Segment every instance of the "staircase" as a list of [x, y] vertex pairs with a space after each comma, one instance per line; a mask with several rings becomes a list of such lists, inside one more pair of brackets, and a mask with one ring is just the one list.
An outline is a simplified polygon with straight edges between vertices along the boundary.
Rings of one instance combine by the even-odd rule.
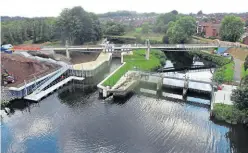
[[39, 86], [38, 87], [38, 88], [34, 90], [32, 94], [36, 94], [40, 92], [55, 80], [58, 78], [70, 68], [67, 66], [62, 67], [59, 71], [58, 69], [58, 72], [49, 79], [42, 82], [43, 84]]

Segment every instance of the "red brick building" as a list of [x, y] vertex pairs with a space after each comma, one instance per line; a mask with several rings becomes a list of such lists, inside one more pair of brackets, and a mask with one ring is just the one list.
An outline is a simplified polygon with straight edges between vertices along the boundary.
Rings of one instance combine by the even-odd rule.
[[215, 37], [217, 38], [219, 37], [220, 25], [222, 25], [218, 22], [213, 23], [211, 22], [199, 22], [197, 25], [197, 33], [204, 33], [204, 36], [207, 38], [211, 37]]

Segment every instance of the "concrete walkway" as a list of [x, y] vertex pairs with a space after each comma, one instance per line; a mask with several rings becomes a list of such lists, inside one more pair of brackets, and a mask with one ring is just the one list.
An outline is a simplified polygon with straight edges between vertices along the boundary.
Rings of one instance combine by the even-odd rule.
[[235, 67], [234, 70], [234, 81], [238, 83], [241, 81], [241, 71], [242, 61], [238, 59], [236, 59], [234, 58]]
[[73, 69], [76, 70], [91, 70], [95, 69], [100, 65], [106, 61], [110, 61], [109, 60], [111, 57], [111, 53], [106, 53], [102, 52], [95, 61], [94, 61], [83, 63], [73, 65]]
[[229, 105], [233, 105], [233, 101], [231, 101], [231, 97], [230, 99], [232, 92], [232, 90], [238, 88], [235, 86], [227, 85], [223, 85], [223, 89], [222, 90], [218, 90], [218, 91], [214, 93], [214, 103], [221, 103]]

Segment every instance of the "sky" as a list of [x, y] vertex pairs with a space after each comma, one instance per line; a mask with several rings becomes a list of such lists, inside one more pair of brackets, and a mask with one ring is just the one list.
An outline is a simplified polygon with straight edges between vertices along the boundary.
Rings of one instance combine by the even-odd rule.
[[13, 16], [36, 17], [53, 16], [55, 17], [59, 15], [63, 8], [71, 8], [74, 6], [81, 6], [87, 11], [97, 13], [103, 13], [112, 11], [123, 10], [134, 11], [142, 13], [143, 12], [148, 12], [165, 13], [174, 10], [176, 10], [181, 13], [196, 13], [201, 10], [205, 13], [213, 13], [226, 12], [228, 13], [233, 12], [235, 13], [248, 12], [248, 0], [186, 0], [132, 0], [37, 0], [2, 0], [0, 7], [0, 16]]

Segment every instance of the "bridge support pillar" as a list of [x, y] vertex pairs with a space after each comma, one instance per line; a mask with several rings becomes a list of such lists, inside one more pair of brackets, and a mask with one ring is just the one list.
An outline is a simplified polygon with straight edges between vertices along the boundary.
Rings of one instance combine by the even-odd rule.
[[162, 89], [163, 81], [163, 77], [159, 77], [157, 84], [157, 96], [158, 98], [162, 96]]
[[70, 59], [70, 54], [68, 48], [68, 41], [66, 39], [66, 57]]
[[147, 48], [146, 55], [146, 59], [149, 60], [150, 50], [150, 42], [148, 38], [146, 41]]
[[185, 76], [185, 79], [183, 91], [183, 99], [186, 100], [186, 94], [187, 96], [189, 82], [189, 78]]

